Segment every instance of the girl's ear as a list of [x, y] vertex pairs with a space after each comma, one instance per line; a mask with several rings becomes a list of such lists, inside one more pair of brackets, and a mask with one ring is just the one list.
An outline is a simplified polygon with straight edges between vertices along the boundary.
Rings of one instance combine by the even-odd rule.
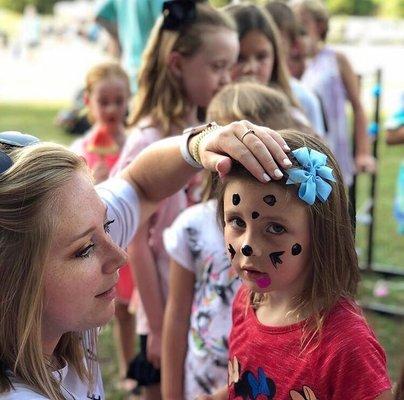
[[169, 55], [168, 60], [168, 68], [173, 75], [177, 78], [181, 78], [182, 74], [182, 67], [183, 57], [180, 53], [176, 51], [172, 51]]
[[88, 106], [89, 104], [89, 94], [87, 90], [86, 90], [83, 95], [83, 100], [85, 105]]

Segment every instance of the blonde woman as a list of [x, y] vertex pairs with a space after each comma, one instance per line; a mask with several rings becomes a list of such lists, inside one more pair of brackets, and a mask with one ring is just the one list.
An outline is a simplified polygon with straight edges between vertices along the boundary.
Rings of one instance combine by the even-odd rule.
[[38, 143], [19, 133], [0, 133], [0, 399], [58, 400], [91, 398], [105, 399], [96, 354], [96, 328], [110, 320], [114, 312], [114, 300], [119, 267], [125, 263], [125, 255], [121, 248], [127, 245], [138, 227], [151, 215], [157, 202], [178, 190], [196, 172], [199, 165], [226, 173], [232, 164], [228, 155], [241, 161], [262, 181], [277, 177], [279, 169], [270, 154], [282, 165], [287, 164], [286, 143], [273, 131], [243, 122], [216, 129], [191, 130], [188, 135], [168, 139], [152, 146], [143, 153], [117, 177], [94, 187], [87, 167], [81, 158], [65, 148], [56, 144]]

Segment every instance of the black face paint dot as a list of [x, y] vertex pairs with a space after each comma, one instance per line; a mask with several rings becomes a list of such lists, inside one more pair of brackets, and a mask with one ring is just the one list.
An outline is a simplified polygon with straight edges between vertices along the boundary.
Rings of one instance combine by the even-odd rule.
[[284, 254], [284, 251], [280, 251], [278, 252], [274, 252], [269, 255], [270, 258], [272, 263], [277, 270], [277, 267], [278, 269], [277, 264], [282, 264], [283, 262], [280, 257], [280, 256]]
[[232, 246], [233, 245], [229, 244], [228, 250], [231, 256], [231, 259], [233, 259], [236, 253], [236, 252]]
[[253, 249], [248, 245], [244, 245], [241, 250], [242, 254], [246, 256], [251, 256], [253, 253]]
[[240, 198], [239, 194], [233, 194], [232, 199], [232, 201], [233, 205], [237, 206], [240, 202]]
[[295, 256], [301, 253], [302, 249], [301, 245], [297, 243], [293, 245], [291, 250], [291, 254], [294, 256]]
[[274, 206], [276, 202], [276, 197], [273, 195], [268, 195], [263, 198], [263, 201], [270, 206]]
[[258, 212], [254, 211], [252, 213], [252, 219], [257, 219], [260, 215]]

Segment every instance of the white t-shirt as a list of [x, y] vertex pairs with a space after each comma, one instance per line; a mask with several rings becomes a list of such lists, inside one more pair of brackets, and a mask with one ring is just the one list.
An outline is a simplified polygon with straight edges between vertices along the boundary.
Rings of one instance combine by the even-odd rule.
[[[52, 373], [55, 379], [60, 382], [61, 387], [61, 391], [66, 400], [78, 400], [85, 399], [104, 400], [105, 396], [103, 388], [102, 378], [98, 363], [97, 362], [96, 369], [95, 381], [91, 391], [90, 392], [88, 382], [82, 381], [77, 374], [74, 368], [70, 368], [67, 363], [63, 368]], [[5, 400], [43, 400], [48, 398], [35, 392], [26, 385], [11, 377], [10, 378], [15, 389], [7, 393], [0, 394], [0, 399]]]
[[[127, 181], [120, 178], [112, 178], [96, 186], [97, 192], [108, 208], [107, 214], [108, 219], [116, 221], [110, 225], [111, 230], [110, 234], [114, 242], [121, 247], [126, 247], [134, 235], [139, 223], [139, 200], [137, 194], [131, 185]], [[95, 378], [94, 388], [90, 393], [88, 384], [79, 379], [73, 367], [72, 369], [66, 363], [65, 367], [52, 373], [56, 379], [61, 381], [61, 388], [66, 400], [80, 400], [84, 399], [103, 400], [105, 399], [101, 374], [98, 364], [96, 367], [97, 371]], [[0, 395], [0, 400], [43, 400], [47, 398], [35, 392], [30, 388], [17, 380], [11, 377], [15, 390]]]
[[320, 100], [316, 97], [314, 93], [301, 82], [294, 78], [290, 78], [290, 84], [293, 94], [298, 101], [302, 108], [306, 117], [307, 117], [309, 121], [311, 126], [314, 130], [319, 136], [323, 137], [325, 133], [325, 129], [323, 117], [321, 109]]
[[199, 394], [206, 393], [206, 390], [214, 391], [227, 383], [228, 344], [228, 337], [231, 326], [231, 308], [234, 296], [240, 284], [236, 274], [231, 267], [222, 233], [216, 218], [217, 200], [210, 201], [190, 207], [180, 214], [171, 227], [166, 229], [163, 236], [167, 252], [181, 266], [195, 274], [194, 295], [190, 319], [190, 327], [188, 335], [188, 349], [184, 367], [185, 379], [185, 385], [184, 389], [185, 399], [192, 399]]

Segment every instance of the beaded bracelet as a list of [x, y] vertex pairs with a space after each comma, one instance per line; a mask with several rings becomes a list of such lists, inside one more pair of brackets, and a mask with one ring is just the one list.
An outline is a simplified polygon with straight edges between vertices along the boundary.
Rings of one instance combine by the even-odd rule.
[[202, 169], [202, 166], [200, 163], [196, 162], [194, 158], [192, 156], [189, 150], [189, 142], [190, 138], [198, 133], [194, 128], [189, 128], [185, 130], [184, 130], [183, 134], [180, 137], [180, 151], [183, 158], [188, 164], [194, 168]]
[[210, 122], [206, 127], [198, 136], [191, 150], [191, 153], [194, 160], [201, 165], [202, 165], [201, 159], [200, 157], [199, 148], [202, 140], [207, 136], [220, 127], [219, 126], [216, 122]]

